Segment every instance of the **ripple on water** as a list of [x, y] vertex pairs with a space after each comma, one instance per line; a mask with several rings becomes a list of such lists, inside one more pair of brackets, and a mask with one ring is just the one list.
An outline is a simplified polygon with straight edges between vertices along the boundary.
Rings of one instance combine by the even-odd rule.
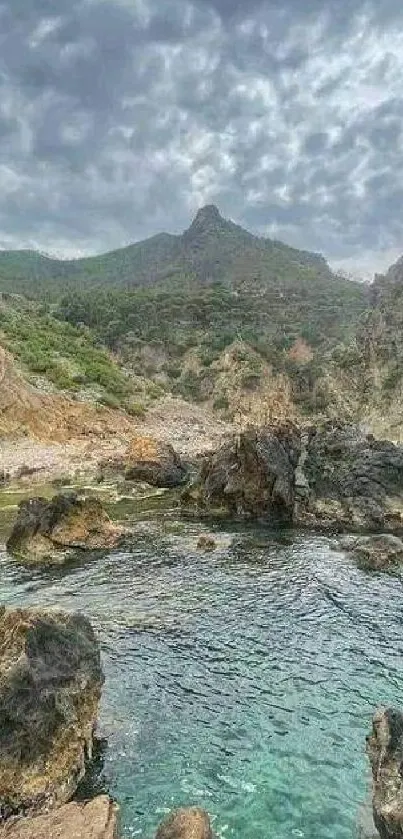
[[401, 666], [402, 578], [359, 571], [349, 559], [331, 549], [329, 540], [307, 534], [278, 537], [261, 529], [239, 528], [231, 532], [220, 531], [219, 549], [210, 555], [196, 552], [197, 524], [178, 525], [170, 518], [163, 533], [154, 520], [140, 530], [133, 550], [92, 557], [88, 564], [44, 572], [23, 571], [3, 554], [0, 558], [4, 602], [53, 604], [85, 610], [100, 632], [106, 677], [100, 725], [109, 737], [103, 773], [111, 792], [121, 801], [125, 836], [150, 836], [161, 817], [172, 806], [195, 802], [208, 807], [220, 836], [247, 839], [306, 837], [310, 839], [347, 839], [353, 836], [357, 810], [364, 796], [367, 776], [363, 745], [374, 707], [381, 702], [402, 704]]

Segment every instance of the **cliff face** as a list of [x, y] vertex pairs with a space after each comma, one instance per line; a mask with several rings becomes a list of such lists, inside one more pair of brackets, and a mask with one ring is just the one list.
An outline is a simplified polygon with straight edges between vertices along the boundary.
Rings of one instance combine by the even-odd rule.
[[106, 434], [127, 433], [129, 437], [134, 424], [130, 419], [117, 411], [110, 410], [82, 402], [77, 402], [61, 394], [49, 394], [42, 392], [29, 384], [18, 370], [11, 357], [0, 345], [0, 439], [28, 436], [43, 441], [62, 442], [83, 437], [102, 437]]
[[403, 257], [383, 276], [377, 276], [370, 290], [370, 302], [368, 310], [360, 320], [353, 340], [336, 348], [329, 357], [326, 379], [324, 383], [331, 414], [363, 423], [377, 436], [390, 439], [399, 443], [403, 442]]

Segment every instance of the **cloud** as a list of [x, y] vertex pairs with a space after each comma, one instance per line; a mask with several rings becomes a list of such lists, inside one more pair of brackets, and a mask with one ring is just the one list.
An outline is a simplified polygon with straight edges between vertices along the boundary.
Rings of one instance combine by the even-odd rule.
[[134, 4], [125, 0], [9, 0], [0, 4], [0, 246], [32, 247], [69, 254], [103, 251], [164, 230], [178, 231], [188, 224], [191, 215], [202, 203], [215, 201], [224, 213], [258, 233], [277, 236], [294, 245], [324, 252], [333, 262], [367, 270], [371, 259], [376, 268], [388, 253], [403, 252], [403, 229], [399, 218], [403, 191], [403, 28], [403, 11], [397, 1], [338, 3], [333, 0], [297, 0], [244, 2], [231, 0], [142, 0]]

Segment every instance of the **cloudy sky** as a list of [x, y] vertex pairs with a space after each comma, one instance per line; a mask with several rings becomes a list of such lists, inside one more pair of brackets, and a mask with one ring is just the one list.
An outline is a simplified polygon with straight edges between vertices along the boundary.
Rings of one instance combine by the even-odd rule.
[[403, 3], [394, 0], [182, 0], [0, 0], [0, 247], [34, 247], [64, 256], [104, 251], [165, 230], [175, 233], [186, 227], [195, 211], [205, 203], [216, 203], [224, 214], [258, 234], [274, 236], [296, 246], [321, 251], [334, 263], [346, 269], [365, 273], [382, 268], [403, 252]]

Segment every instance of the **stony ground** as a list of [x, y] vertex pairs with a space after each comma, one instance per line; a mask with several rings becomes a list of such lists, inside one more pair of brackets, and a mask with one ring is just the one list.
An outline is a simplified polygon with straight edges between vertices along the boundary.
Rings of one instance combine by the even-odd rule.
[[187, 403], [180, 399], [166, 397], [155, 404], [143, 420], [133, 423], [130, 433], [125, 429], [125, 435], [105, 434], [88, 438], [82, 437], [62, 443], [50, 443], [24, 437], [12, 440], [0, 440], [0, 470], [8, 474], [13, 479], [18, 478], [22, 483], [42, 482], [59, 478], [93, 474], [101, 460], [124, 454], [130, 438], [137, 432], [143, 435], [149, 434], [169, 443], [184, 457], [193, 459], [200, 454], [216, 447], [231, 428], [204, 408]]

